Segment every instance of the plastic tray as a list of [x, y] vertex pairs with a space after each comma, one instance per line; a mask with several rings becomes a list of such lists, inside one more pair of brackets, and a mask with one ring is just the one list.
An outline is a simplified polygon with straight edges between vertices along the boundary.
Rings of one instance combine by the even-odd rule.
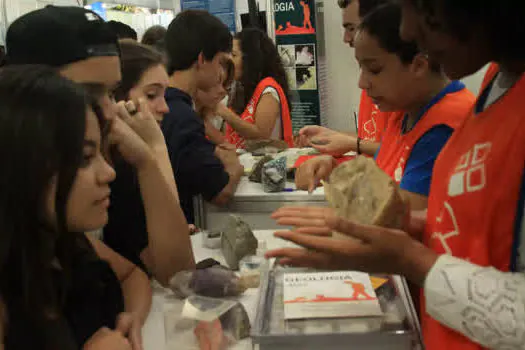
[[376, 291], [384, 316], [379, 317], [324, 319], [284, 320], [283, 287], [283, 272], [302, 272], [307, 270], [277, 267], [265, 273], [262, 278], [256, 318], [252, 328], [252, 340], [254, 345], [259, 345], [259, 350], [284, 350], [297, 349], [306, 350], [321, 349], [325, 350], [340, 349], [384, 349], [395, 350], [422, 349], [419, 325], [406, 283], [400, 276], [388, 276], [388, 282], [379, 287]]

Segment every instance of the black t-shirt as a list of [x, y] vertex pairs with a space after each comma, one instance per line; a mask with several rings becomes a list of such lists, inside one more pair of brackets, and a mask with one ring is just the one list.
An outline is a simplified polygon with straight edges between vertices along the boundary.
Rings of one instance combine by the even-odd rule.
[[182, 208], [189, 223], [194, 223], [193, 197], [200, 194], [206, 200], [210, 200], [219, 194], [229, 181], [229, 175], [225, 170], [222, 163], [215, 155], [215, 145], [206, 138], [204, 124], [194, 110], [191, 97], [181, 90], [174, 88], [169, 88], [166, 93], [166, 100], [170, 110], [162, 122], [162, 129], [167, 143], [169, 154], [177, 185]]
[[114, 166], [117, 176], [115, 180], [111, 184], [110, 206], [108, 210], [108, 222], [103, 231], [103, 239], [106, 244], [115, 251], [148, 273], [148, 272], [140, 257], [141, 252], [148, 246], [148, 235], [144, 208], [137, 176], [134, 168], [121, 159], [117, 159]]
[[66, 287], [64, 304], [62, 309], [51, 317], [34, 319], [30, 309], [29, 312], [22, 295], [13, 291], [1, 297], [7, 305], [8, 324], [4, 341], [6, 350], [21, 350], [32, 349], [55, 350], [75, 350], [81, 348], [88, 339], [102, 327], [115, 328], [117, 316], [124, 311], [124, 300], [119, 280], [109, 264], [99, 258], [91, 244], [83, 233], [69, 233], [75, 235], [72, 250], [71, 276], [68, 283], [64, 283], [65, 278], [62, 271], [56, 268], [52, 268], [56, 292], [61, 295]]

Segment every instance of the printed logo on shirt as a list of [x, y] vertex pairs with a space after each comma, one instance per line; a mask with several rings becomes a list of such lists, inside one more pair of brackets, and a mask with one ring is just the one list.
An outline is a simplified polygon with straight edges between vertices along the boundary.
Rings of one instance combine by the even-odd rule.
[[[394, 180], [398, 183], [400, 183], [402, 179], [404, 170], [405, 163], [406, 161], [404, 157], [401, 157], [394, 172]], [[410, 149], [408, 148], [410, 147], [406, 146], [406, 150]]]
[[451, 205], [447, 202], [445, 202], [440, 214], [436, 219], [436, 220], [440, 227], [447, 228], [448, 232], [433, 232], [430, 239], [435, 239], [439, 241], [442, 247], [446, 253], [452, 255], [452, 250], [448, 244], [447, 240], [453, 237], [460, 235], [460, 231], [454, 211]]
[[377, 109], [374, 109], [374, 111], [372, 111], [370, 119], [363, 124], [364, 132], [368, 135], [367, 139], [372, 140], [374, 140], [376, 135], [377, 130], [376, 121], [375, 119], [378, 113]]
[[253, 115], [254, 111], [253, 102], [249, 102], [251, 103], [247, 106], [247, 109], [250, 115]]
[[456, 167], [455, 172], [450, 179], [448, 189], [448, 195], [451, 197], [456, 197], [464, 194], [478, 191], [483, 189], [486, 184], [486, 169], [485, 162], [490, 152], [492, 144], [488, 141], [487, 143], [477, 144], [469, 151], [462, 155]]

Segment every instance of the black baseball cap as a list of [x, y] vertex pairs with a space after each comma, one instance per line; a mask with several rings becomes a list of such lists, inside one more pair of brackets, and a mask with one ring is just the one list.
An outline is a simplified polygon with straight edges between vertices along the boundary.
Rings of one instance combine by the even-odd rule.
[[118, 40], [116, 35], [102, 18], [94, 12], [80, 7], [62, 7], [51, 5], [22, 16], [16, 20], [9, 26], [6, 36], [6, 64], [41, 64], [58, 67], [93, 57], [110, 56], [119, 56]]

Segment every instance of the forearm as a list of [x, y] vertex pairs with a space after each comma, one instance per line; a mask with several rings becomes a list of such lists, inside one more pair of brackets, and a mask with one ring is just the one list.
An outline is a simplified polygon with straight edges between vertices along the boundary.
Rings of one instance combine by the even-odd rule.
[[170, 190], [175, 196], [178, 202], [179, 200], [178, 191], [177, 186], [174, 179], [174, 174], [167, 148], [165, 144], [154, 151], [154, 156], [157, 162], [159, 168], [162, 174], [165, 178], [166, 186], [169, 186]]
[[[171, 169], [171, 165], [162, 166], [158, 160], [154, 159], [138, 171], [138, 177], [143, 200], [149, 241], [148, 248], [152, 267], [148, 266], [158, 281], [163, 285], [167, 285], [174, 274], [182, 270], [192, 269], [195, 265], [188, 226], [176, 194], [176, 186]], [[166, 177], [163, 167], [171, 170], [171, 178]]]
[[[360, 152], [363, 154], [374, 157], [375, 155], [378, 150], [380, 146], [380, 143], [371, 141], [361, 140], [360, 143]], [[356, 147], [355, 151], [357, 151], [357, 144]]]
[[230, 110], [226, 110], [222, 116], [227, 123], [241, 136], [246, 139], [266, 139], [270, 138], [271, 134], [271, 129], [268, 133], [263, 131], [254, 123], [250, 123], [243, 120], [234, 112]]
[[441, 323], [459, 332], [484, 347], [494, 349], [523, 349], [523, 341], [522, 336], [525, 330], [525, 275], [521, 273], [505, 273], [490, 267], [481, 267], [451, 256], [443, 255], [438, 260], [429, 273], [425, 283], [426, 311], [435, 319]]
[[136, 267], [135, 267], [131, 273], [121, 282], [125, 305], [125, 311], [131, 313], [137, 317], [143, 325], [144, 324], [148, 316], [151, 307], [152, 297], [152, 291], [149, 279], [143, 271]]

